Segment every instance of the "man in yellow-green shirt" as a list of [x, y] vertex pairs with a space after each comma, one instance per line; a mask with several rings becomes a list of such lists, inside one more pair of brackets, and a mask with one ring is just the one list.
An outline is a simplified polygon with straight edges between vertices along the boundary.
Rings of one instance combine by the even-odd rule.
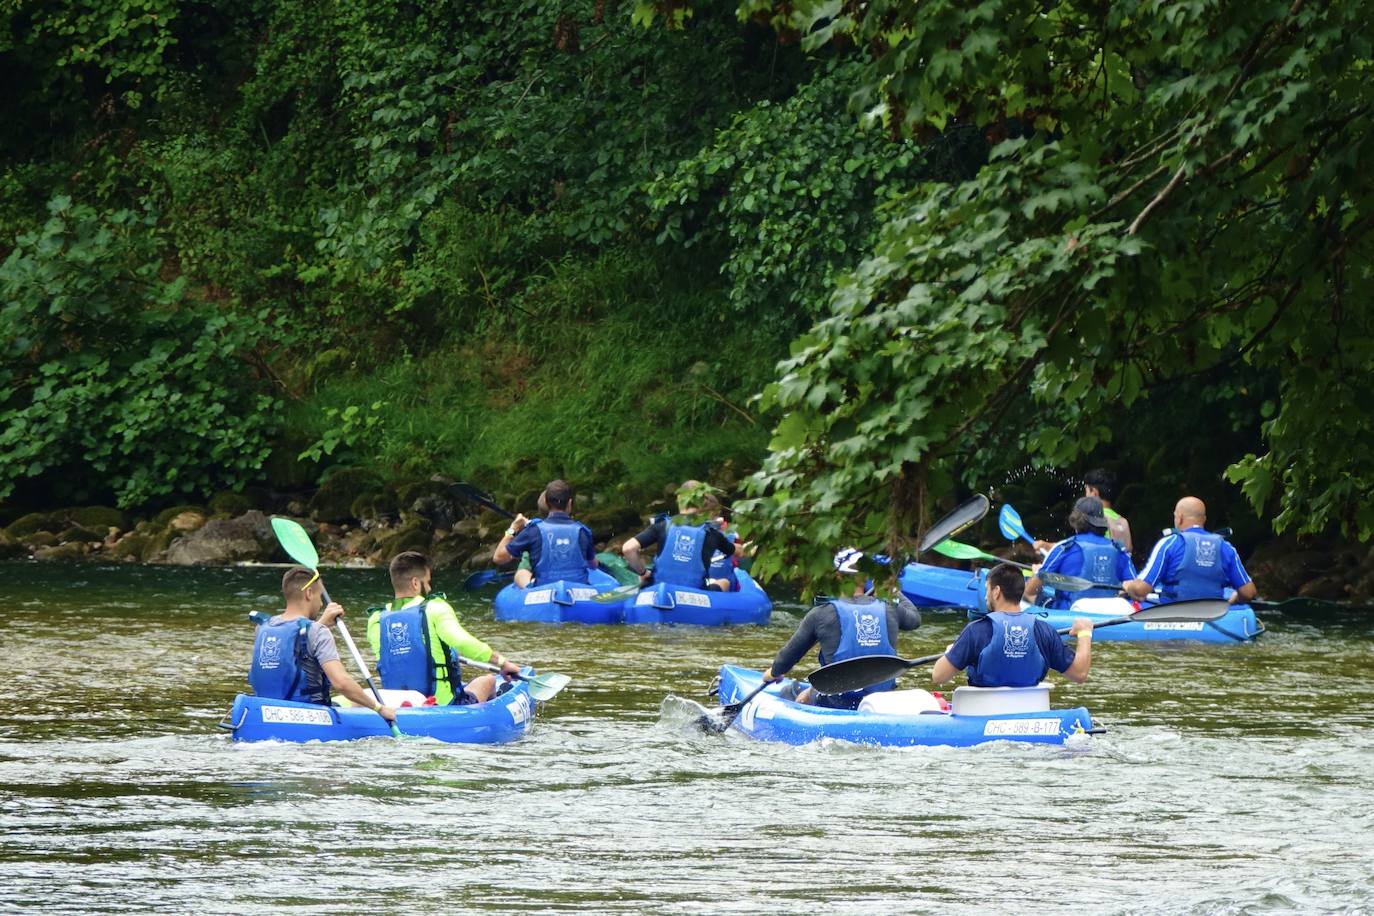
[[438, 705], [481, 703], [491, 698], [496, 692], [496, 677], [488, 673], [463, 684], [458, 657], [500, 666], [506, 682], [521, 671], [519, 666], [492, 650], [490, 646], [468, 633], [459, 622], [453, 607], [441, 596], [431, 597], [432, 569], [427, 556], [410, 550], [397, 555], [389, 564], [395, 599], [369, 616], [367, 633], [385, 689], [416, 690], [428, 696], [434, 696]]

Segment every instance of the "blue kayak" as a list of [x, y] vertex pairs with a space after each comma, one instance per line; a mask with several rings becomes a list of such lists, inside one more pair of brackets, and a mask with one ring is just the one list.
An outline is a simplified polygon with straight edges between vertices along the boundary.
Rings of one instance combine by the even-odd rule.
[[[252, 695], [239, 694], [227, 718], [220, 726], [231, 732], [234, 741], [344, 741], [370, 737], [391, 737], [390, 727], [382, 717], [373, 711], [357, 707], [338, 707], [260, 698]], [[429, 738], [448, 743], [483, 744], [507, 743], [521, 738], [529, 729], [537, 708], [524, 682], [516, 681], [510, 689], [485, 703], [463, 706], [416, 706], [397, 709], [397, 725], [404, 736]]]
[[494, 598], [494, 615], [496, 620], [553, 623], [615, 624], [623, 622], [623, 601], [600, 603], [593, 600], [596, 596], [621, 586], [616, 579], [599, 569], [589, 571], [589, 583], [577, 583], [560, 580], [550, 583], [536, 583], [525, 589], [511, 583], [500, 590]]
[[904, 567], [899, 578], [899, 587], [902, 593], [918, 607], [937, 608], [977, 608], [979, 604], [980, 585], [975, 572], [913, 562]]
[[[943, 745], [968, 746], [995, 741], [1007, 741], [1060, 745], [1073, 736], [1100, 733], [1102, 729], [1094, 727], [1088, 710], [1083, 707], [973, 715], [928, 710], [909, 714], [830, 709], [805, 705], [781, 698], [777, 692], [790, 682], [786, 679], [758, 696], [741, 710], [732, 727], [757, 740], [803, 745], [822, 740], [841, 741], [864, 745], [897, 746]], [[719, 699], [724, 705], [739, 701], [760, 684], [762, 673], [726, 664], [720, 668]], [[985, 701], [990, 692], [962, 686], [955, 691], [955, 710], [959, 707], [962, 692], [971, 691]], [[1046, 698], [1048, 689], [1038, 688]]]
[[743, 569], [737, 569], [736, 576], [741, 588], [737, 591], [723, 592], [662, 583], [648, 586], [626, 600], [623, 608], [624, 622], [632, 624], [681, 624], [702, 626], [767, 625], [773, 604], [766, 593]]
[[[1179, 640], [1225, 644], [1251, 641], [1265, 631], [1250, 605], [1236, 604], [1222, 617], [1214, 621], [1152, 622], [1129, 622], [1093, 631], [1094, 641], [1156, 641]], [[1056, 629], [1068, 628], [1076, 617], [1084, 617], [1095, 622], [1129, 614], [1132, 606], [1123, 599], [1082, 599], [1071, 609], [1026, 608], [1028, 612], [1045, 620]], [[977, 616], [976, 612], [969, 612], [969, 618]]]

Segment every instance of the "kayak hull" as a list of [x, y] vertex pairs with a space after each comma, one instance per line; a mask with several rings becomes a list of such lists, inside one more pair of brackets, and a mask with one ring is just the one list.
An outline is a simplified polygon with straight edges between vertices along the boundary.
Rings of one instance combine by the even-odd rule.
[[537, 583], [525, 589], [511, 583], [500, 590], [494, 598], [494, 616], [496, 620], [549, 623], [613, 624], [622, 622], [622, 602], [601, 603], [591, 600], [594, 596], [619, 587], [620, 583], [610, 575], [598, 569], [589, 571], [589, 583], [574, 583], [561, 580], [551, 583]]
[[[223, 727], [231, 732], [234, 741], [278, 741], [302, 743], [313, 741], [346, 741], [372, 737], [391, 737], [390, 727], [376, 712], [358, 707], [339, 707], [275, 700], [240, 694], [236, 698]], [[512, 742], [524, 736], [530, 728], [537, 706], [524, 682], [517, 682], [508, 691], [484, 703], [466, 706], [429, 706], [397, 709], [397, 725], [403, 736], [428, 738], [448, 743], [479, 744], [499, 744]]]
[[912, 562], [905, 566], [899, 578], [899, 588], [906, 597], [919, 607], [938, 608], [977, 608], [979, 603], [979, 586], [975, 572]]
[[[757, 740], [800, 745], [826, 740], [881, 746], [970, 746], [996, 741], [1060, 745], [1073, 736], [1089, 733], [1094, 728], [1088, 710], [1082, 707], [984, 716], [958, 715], [947, 712], [927, 712], [917, 715], [902, 715], [821, 708], [799, 704], [776, 695], [787, 680], [760, 695], [741, 710], [732, 727]], [[719, 699], [723, 705], [739, 701], [761, 683], [762, 673], [730, 665], [720, 668]]]
[[649, 586], [623, 602], [624, 623], [653, 625], [672, 624], [699, 626], [767, 625], [773, 604], [766, 593], [743, 569], [736, 569], [736, 576], [740, 584], [740, 591], [721, 592], [676, 585], [661, 584]]

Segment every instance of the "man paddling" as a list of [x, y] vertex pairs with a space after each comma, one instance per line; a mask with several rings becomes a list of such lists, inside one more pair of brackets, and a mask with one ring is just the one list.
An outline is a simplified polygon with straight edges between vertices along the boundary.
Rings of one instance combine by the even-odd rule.
[[[719, 591], [729, 591], [732, 583], [726, 578], [708, 578], [714, 555], [721, 554], [718, 563], [735, 555], [736, 544], [711, 523], [691, 524], [696, 519], [703, 516], [703, 509], [716, 505], [708, 487], [699, 481], [687, 480], [678, 488], [677, 497], [680, 514], [675, 518], [660, 518], [623, 544], [622, 553], [629, 567], [640, 576], [643, 584], [660, 582]], [[648, 573], [640, 554], [642, 548], [659, 545], [653, 573]]]
[[1073, 620], [1071, 631], [1078, 641], [1072, 654], [1053, 627], [1043, 619], [1022, 611], [1020, 603], [1025, 585], [1024, 577], [1019, 569], [1008, 564], [1000, 564], [989, 573], [986, 584], [986, 596], [989, 613], [970, 622], [934, 666], [932, 677], [936, 686], [949, 682], [959, 671], [967, 669], [969, 685], [979, 687], [1026, 687], [1038, 685], [1052, 667], [1074, 683], [1083, 683], [1087, 678], [1091, 663], [1092, 621], [1082, 618]]
[[571, 486], [561, 479], [549, 482], [540, 497], [547, 506], [547, 516], [533, 524], [523, 515], [516, 515], [494, 552], [493, 562], [500, 566], [528, 553], [532, 569], [518, 569], [513, 580], [518, 587], [527, 587], [534, 581], [551, 582], [560, 580], [586, 584], [589, 570], [597, 568], [594, 536], [586, 526], [572, 518], [574, 494]]
[[[834, 598], [813, 608], [803, 619], [793, 636], [777, 654], [770, 668], [764, 672], [764, 682], [776, 680], [787, 674], [813, 647], [819, 646], [819, 662], [821, 666], [869, 655], [895, 655], [895, 637], [898, 631], [919, 629], [922, 621], [920, 611], [902, 594], [892, 603], [863, 594], [861, 586], [856, 595], [846, 598]], [[857, 709], [864, 696], [870, 693], [892, 690], [895, 686], [894, 679], [879, 684], [839, 694], [821, 694], [807, 687], [794, 698], [796, 702], [830, 708]], [[839, 551], [835, 559], [836, 570], [845, 575], [858, 575], [857, 565], [863, 554], [852, 549]]]
[[397, 555], [389, 565], [395, 600], [373, 611], [368, 620], [367, 635], [375, 656], [384, 689], [415, 690], [427, 696], [434, 696], [438, 705], [468, 705], [487, 701], [496, 693], [496, 677], [488, 673], [463, 684], [458, 656], [500, 666], [506, 682], [520, 672], [520, 667], [468, 633], [459, 622], [455, 611], [441, 594], [431, 595], [432, 568], [426, 555], [411, 550]]
[[1051, 608], [1067, 609], [1080, 597], [1112, 597], [1118, 594], [1121, 583], [1136, 578], [1137, 573], [1129, 557], [1118, 544], [1107, 537], [1109, 519], [1105, 516], [1103, 503], [1097, 497], [1085, 496], [1076, 501], [1068, 521], [1075, 534], [1052, 547], [1036, 574], [1025, 585], [1024, 600], [1034, 603], [1042, 590], [1041, 574], [1050, 573], [1083, 578], [1095, 583], [1095, 587], [1077, 592], [1064, 592], [1057, 590]]
[[1104, 469], [1093, 469], [1085, 473], [1083, 480], [1085, 496], [1094, 497], [1101, 501], [1108, 526], [1110, 539], [1118, 543], [1129, 557], [1133, 552], [1133, 545], [1131, 532], [1128, 520], [1113, 509], [1113, 502], [1116, 490], [1116, 478], [1113, 473]]
[[1228, 600], [1232, 604], [1249, 602], [1257, 595], [1257, 589], [1244, 568], [1234, 547], [1220, 535], [1205, 530], [1206, 508], [1202, 500], [1190, 495], [1178, 500], [1174, 512], [1174, 530], [1156, 543], [1140, 577], [1124, 583], [1124, 590], [1134, 598], [1143, 598], [1156, 589], [1165, 602], [1202, 598], [1222, 598], [1226, 587], [1235, 590]]
[[324, 607], [323, 586], [316, 573], [303, 567], [293, 567], [283, 575], [282, 587], [287, 609], [258, 627], [249, 677], [255, 695], [266, 698], [329, 705], [331, 687], [356, 705], [375, 710], [389, 722], [394, 722], [395, 710], [380, 703], [349, 675], [343, 666], [332, 634], [328, 628], [344, 614], [344, 608], [335, 602]]

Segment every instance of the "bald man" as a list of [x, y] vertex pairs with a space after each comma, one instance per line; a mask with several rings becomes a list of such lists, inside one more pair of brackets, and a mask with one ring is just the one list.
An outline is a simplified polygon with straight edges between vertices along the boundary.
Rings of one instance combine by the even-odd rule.
[[1257, 590], [1244, 568], [1234, 547], [1219, 535], [1208, 533], [1205, 528], [1206, 508], [1200, 499], [1190, 496], [1179, 499], [1174, 511], [1174, 530], [1156, 544], [1140, 577], [1124, 583], [1124, 590], [1134, 598], [1143, 598], [1156, 589], [1165, 602], [1202, 598], [1222, 598], [1225, 586], [1234, 590], [1229, 600], [1232, 604], [1248, 602], [1256, 596]]

